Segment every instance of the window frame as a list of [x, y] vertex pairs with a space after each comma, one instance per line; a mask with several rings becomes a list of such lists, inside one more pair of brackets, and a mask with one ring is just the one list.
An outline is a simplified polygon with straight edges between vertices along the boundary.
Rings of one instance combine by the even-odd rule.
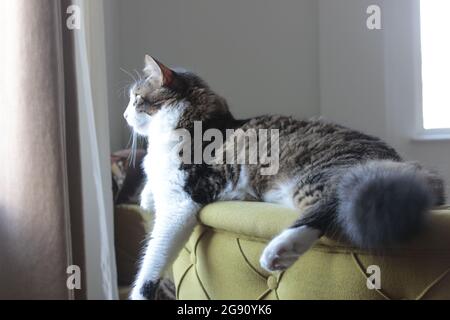
[[440, 140], [450, 140], [450, 128], [435, 128], [427, 129], [425, 128], [424, 119], [425, 108], [423, 94], [423, 67], [422, 44], [422, 12], [421, 1], [425, 0], [418, 0], [417, 10], [418, 18], [418, 29], [417, 27], [419, 46], [418, 57], [418, 61], [420, 61], [419, 76], [420, 81], [418, 90], [419, 94], [419, 103], [417, 104], [418, 110], [416, 110], [416, 118], [418, 122], [416, 125], [416, 130], [417, 132], [413, 140], [421, 141]]

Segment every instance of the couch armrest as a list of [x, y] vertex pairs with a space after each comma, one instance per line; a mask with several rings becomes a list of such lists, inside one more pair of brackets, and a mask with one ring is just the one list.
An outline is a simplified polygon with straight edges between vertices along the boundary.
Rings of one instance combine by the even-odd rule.
[[201, 212], [199, 218], [200, 222], [206, 226], [219, 230], [225, 231], [245, 236], [251, 238], [255, 238], [268, 241], [280, 232], [291, 225], [298, 217], [298, 212], [281, 206], [267, 203], [257, 202], [249, 202], [231, 201], [229, 202], [219, 202], [206, 206]]
[[[199, 218], [200, 222], [205, 226], [219, 231], [223, 231], [239, 235], [248, 238], [266, 242], [276, 236], [284, 229], [290, 226], [299, 216], [297, 211], [277, 205], [268, 203], [258, 202], [228, 201], [230, 202], [219, 202], [206, 206], [201, 212]], [[409, 243], [390, 248], [395, 251], [400, 250], [404, 250], [412, 252], [425, 252], [428, 254], [434, 254], [438, 253], [450, 256], [450, 207], [442, 207], [434, 208], [429, 217], [427, 227], [419, 236]], [[324, 237], [317, 243], [316, 247], [323, 249], [363, 252], [363, 251], [342, 242], [338, 242], [328, 238]]]

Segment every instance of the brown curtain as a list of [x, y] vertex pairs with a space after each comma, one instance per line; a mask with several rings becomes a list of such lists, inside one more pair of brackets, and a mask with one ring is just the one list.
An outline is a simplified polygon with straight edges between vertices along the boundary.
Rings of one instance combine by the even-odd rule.
[[78, 135], [76, 91], [72, 32], [65, 27], [65, 11], [70, 1], [40, 0], [2, 0], [0, 7], [0, 39], [2, 46], [0, 57], [1, 74], [0, 91], [0, 131], [0, 299], [85, 299], [84, 282], [81, 291], [72, 291], [67, 288], [67, 266], [78, 265], [84, 271], [80, 168], [80, 153]]

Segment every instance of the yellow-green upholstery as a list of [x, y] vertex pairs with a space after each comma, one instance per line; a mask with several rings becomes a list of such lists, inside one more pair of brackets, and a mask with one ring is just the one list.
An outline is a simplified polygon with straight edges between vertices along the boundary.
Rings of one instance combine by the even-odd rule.
[[[432, 212], [430, 227], [414, 241], [405, 246], [394, 248], [380, 255], [372, 254], [332, 240], [323, 238], [308, 252], [284, 273], [269, 274], [259, 266], [259, 257], [267, 242], [297, 218], [297, 212], [270, 204], [252, 202], [224, 202], [209, 205], [200, 214], [201, 225], [197, 227], [189, 242], [174, 264], [173, 271], [179, 299], [373, 299], [450, 299], [450, 208], [438, 208]], [[380, 266], [381, 276], [381, 290], [369, 290], [367, 286], [367, 276], [365, 272], [370, 265]]]

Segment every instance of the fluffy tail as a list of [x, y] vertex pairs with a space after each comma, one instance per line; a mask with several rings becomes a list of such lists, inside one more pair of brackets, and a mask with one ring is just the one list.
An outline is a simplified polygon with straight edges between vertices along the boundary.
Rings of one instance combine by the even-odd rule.
[[443, 181], [436, 175], [423, 169], [415, 163], [402, 163], [390, 161], [372, 161], [367, 163], [353, 167], [341, 177], [337, 190], [339, 202], [337, 213], [338, 221], [341, 229], [351, 242], [360, 247], [378, 249], [409, 240], [419, 232], [424, 226], [429, 209], [435, 205], [444, 204], [444, 192]]

